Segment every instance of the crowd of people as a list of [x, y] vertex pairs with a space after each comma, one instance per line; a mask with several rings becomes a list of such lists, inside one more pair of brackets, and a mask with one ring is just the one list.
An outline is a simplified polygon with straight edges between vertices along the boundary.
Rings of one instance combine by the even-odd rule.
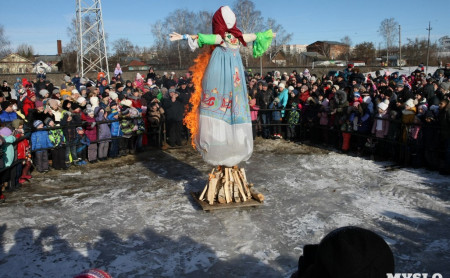
[[281, 139], [296, 141], [309, 141], [314, 144], [329, 144], [344, 152], [352, 151], [358, 155], [370, 154], [411, 166], [426, 167], [448, 174], [450, 170], [450, 107], [449, 103], [450, 73], [450, 62], [444, 68], [437, 70], [435, 75], [425, 74], [423, 66], [419, 65], [410, 75], [401, 75], [397, 72], [386, 71], [382, 74], [378, 71], [364, 75], [359, 68], [349, 64], [346, 69], [321, 76], [311, 74], [307, 68], [302, 72], [282, 73], [278, 71], [268, 72], [265, 76], [248, 74], [249, 102], [253, 124], [254, 137], [260, 136], [264, 138]]
[[[118, 63], [110, 83], [100, 71], [95, 81], [76, 75], [65, 74], [64, 80], [49, 80], [45, 74], [40, 74], [32, 81], [18, 77], [12, 87], [5, 80], [0, 88], [0, 157], [1, 189], [0, 200], [4, 200], [3, 192], [8, 188], [25, 183], [32, 178], [31, 171], [46, 172], [51, 168], [60, 170], [139, 152], [148, 146], [161, 147], [166, 144], [171, 147], [181, 146], [189, 140], [189, 132], [183, 124], [183, 118], [189, 107], [189, 99], [194, 90], [191, 71], [179, 77], [173, 72], [159, 75], [151, 67], [145, 77], [138, 73], [134, 79], [123, 81], [121, 68]], [[246, 72], [250, 112], [252, 118], [254, 138], [280, 139], [298, 142], [308, 140], [314, 143], [333, 144], [342, 151], [354, 150], [358, 155], [367, 150], [388, 156], [392, 159], [408, 160], [447, 173], [450, 169], [450, 117], [449, 90], [450, 63], [435, 76], [426, 75], [421, 67], [408, 76], [388, 72], [364, 75], [358, 68], [349, 64], [346, 69], [331, 75], [318, 76], [310, 73], [308, 68], [301, 72], [283, 73], [279, 71], [269, 72], [265, 75]]]

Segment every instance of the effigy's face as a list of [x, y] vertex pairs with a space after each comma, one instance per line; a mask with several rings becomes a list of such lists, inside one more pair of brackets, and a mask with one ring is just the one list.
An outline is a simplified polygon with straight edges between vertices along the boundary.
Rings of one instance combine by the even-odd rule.
[[237, 45], [239, 44], [239, 40], [236, 38], [230, 33], [225, 33], [225, 42], [226, 42], [231, 45]]

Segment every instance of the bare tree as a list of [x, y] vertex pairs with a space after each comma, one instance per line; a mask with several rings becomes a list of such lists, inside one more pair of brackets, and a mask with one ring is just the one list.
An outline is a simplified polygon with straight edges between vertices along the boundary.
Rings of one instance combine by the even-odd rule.
[[159, 59], [157, 60], [162, 60], [166, 61], [167, 65], [169, 63], [168, 58], [168, 54], [169, 42], [167, 34], [169, 34], [169, 29], [168, 31], [167, 26], [165, 26], [161, 20], [159, 20], [152, 25], [151, 31], [154, 38], [154, 46], [155, 50], [158, 54], [157, 58]]
[[124, 56], [128, 56], [135, 53], [135, 47], [131, 42], [131, 41], [125, 38], [121, 38], [119, 39], [118, 39], [112, 43], [112, 50], [114, 51], [114, 55], [115, 55], [118, 57]]
[[342, 38], [341, 37], [341, 41], [344, 45], [345, 44], [349, 46], [346, 51], [345, 56], [346, 61], [348, 61], [350, 56], [350, 48], [352, 44], [352, 42], [351, 38], [347, 35]]
[[[427, 39], [420, 39], [416, 38], [413, 40], [408, 38], [407, 41], [408, 41], [406, 45], [402, 47], [402, 52], [407, 59], [408, 60], [408, 64], [413, 65], [417, 65], [426, 61], [427, 55], [427, 46], [428, 44]], [[430, 56], [434, 62], [431, 63], [437, 63], [438, 58], [437, 60], [438, 45], [435, 43], [430, 44]]]
[[5, 35], [3, 25], [0, 25], [0, 57], [3, 57], [11, 53], [10, 42]]
[[386, 43], [387, 57], [387, 62], [389, 59], [389, 52], [391, 47], [398, 37], [398, 34], [397, 29], [399, 24], [398, 23], [394, 18], [389, 18], [383, 20], [380, 25], [378, 32], [383, 38]]
[[354, 49], [352, 53], [355, 59], [364, 61], [367, 65], [373, 63], [375, 56], [376, 49], [375, 48], [374, 44], [371, 42], [362, 42], [364, 43], [357, 44]]
[[29, 45], [25, 43], [24, 43], [17, 46], [16, 53], [17, 53], [22, 56], [28, 58], [32, 58], [34, 54], [34, 51], [33, 46]]
[[[189, 11], [177, 9], [168, 16], [165, 21], [165, 25], [172, 31], [175, 31], [181, 34], [186, 34], [191, 33], [196, 30], [195, 14]], [[187, 44], [181, 41], [176, 41], [176, 49], [178, 56], [179, 68], [181, 68], [183, 64], [182, 61], [182, 52], [187, 53], [188, 48]], [[166, 38], [167, 40], [167, 35]]]
[[208, 33], [212, 32], [211, 22], [212, 22], [213, 13], [206, 11], [201, 11], [197, 13], [196, 20], [197, 24], [196, 29], [198, 33], [208, 34]]
[[275, 19], [269, 18], [268, 18], [266, 22], [266, 28], [271, 29], [275, 34], [276, 32], [276, 36], [272, 44], [272, 45], [268, 51], [269, 58], [270, 62], [282, 49], [282, 47], [290, 42], [292, 38], [292, 33], [287, 33], [286, 31], [280, 24], [276, 23]]

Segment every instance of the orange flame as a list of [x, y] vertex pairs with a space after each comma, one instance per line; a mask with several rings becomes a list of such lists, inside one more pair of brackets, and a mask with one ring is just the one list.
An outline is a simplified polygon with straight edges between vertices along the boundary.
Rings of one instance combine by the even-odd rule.
[[187, 112], [183, 120], [184, 123], [190, 131], [191, 135], [191, 144], [195, 150], [196, 146], [195, 139], [199, 131], [199, 106], [201, 101], [202, 91], [202, 83], [203, 77], [211, 56], [212, 51], [205, 51], [202, 53], [200, 53], [198, 57], [194, 60], [194, 65], [188, 69], [193, 72], [193, 81], [195, 90], [192, 94], [190, 98], [190, 111]]

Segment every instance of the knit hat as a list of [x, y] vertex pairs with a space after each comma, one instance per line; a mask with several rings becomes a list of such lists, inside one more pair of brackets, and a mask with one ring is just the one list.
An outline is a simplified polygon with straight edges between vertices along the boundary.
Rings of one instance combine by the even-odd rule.
[[76, 94], [80, 94], [80, 93], [77, 89], [73, 89], [72, 91], [72, 95]]
[[43, 99], [48, 93], [49, 95], [49, 91], [45, 89], [43, 89], [39, 91], [39, 93]]
[[285, 89], [285, 83], [281, 83], [277, 86], [282, 90]]
[[340, 87], [337, 85], [333, 85], [333, 87], [337, 90], [335, 91], [339, 90]]
[[33, 126], [36, 128], [40, 127], [38, 126], [44, 123], [40, 120], [37, 120], [33, 122]]
[[73, 278], [112, 278], [108, 273], [102, 270], [98, 269], [89, 269], [91, 270], [86, 270]]
[[358, 92], [354, 92], [354, 97], [360, 98], [358, 97], [360, 97], [360, 93]]
[[315, 80], [317, 80], [315, 76], [311, 76], [310, 81], [313, 83], [317, 81]]
[[118, 94], [114, 92], [110, 92], [109, 95], [110, 99], [115, 100], [118, 98]]
[[293, 91], [294, 89], [294, 87], [293, 86], [289, 86], [288, 89], [289, 91]]
[[53, 95], [55, 95], [61, 92], [60, 91], [58, 88], [55, 88], [52, 92]]
[[176, 93], [176, 89], [175, 88], [171, 88], [167, 91], [170, 93]]
[[12, 135], [12, 131], [11, 129], [7, 127], [4, 127], [0, 129], [0, 136], [4, 136], [4, 137]]
[[429, 110], [428, 109], [427, 105], [423, 104], [418, 106], [418, 110], [421, 109], [423, 110], [423, 113], [425, 113]]
[[77, 104], [81, 104], [85, 101], [87, 100], [83, 97], [79, 97], [76, 101], [79, 103]]
[[450, 82], [446, 81], [448, 82], [442, 82], [440, 85], [441, 88], [445, 91], [449, 91], [450, 87]]
[[85, 110], [85, 113], [88, 115], [93, 115], [94, 114], [94, 110], [91, 108], [89, 108]]
[[132, 101], [127, 99], [123, 99], [121, 102], [122, 107], [123, 106], [130, 107], [132, 106]]
[[47, 126], [49, 126], [49, 123], [53, 121], [54, 120], [49, 117], [48, 117], [44, 120], [44, 124]]
[[81, 127], [77, 127], [76, 130], [79, 131], [83, 131], [83, 128]]
[[382, 110], [385, 111], [387, 110], [388, 106], [389, 105], [384, 102], [380, 102], [377, 107]]
[[98, 107], [99, 105], [99, 101], [98, 97], [92, 97], [89, 99], [90, 105], [91, 103], [92, 108]]
[[40, 107], [44, 107], [43, 102], [39, 100], [36, 100], [35, 102], [35, 106], [36, 108]]
[[412, 99], [408, 99], [405, 103], [405, 105], [411, 107], [411, 108], [415, 106], [413, 100]]
[[117, 103], [114, 101], [112, 101], [109, 105], [110, 107], [117, 106]]
[[25, 122], [21, 119], [16, 119], [12, 121], [12, 124], [11, 124], [14, 129], [18, 129], [20, 125], [23, 125], [24, 123]]

